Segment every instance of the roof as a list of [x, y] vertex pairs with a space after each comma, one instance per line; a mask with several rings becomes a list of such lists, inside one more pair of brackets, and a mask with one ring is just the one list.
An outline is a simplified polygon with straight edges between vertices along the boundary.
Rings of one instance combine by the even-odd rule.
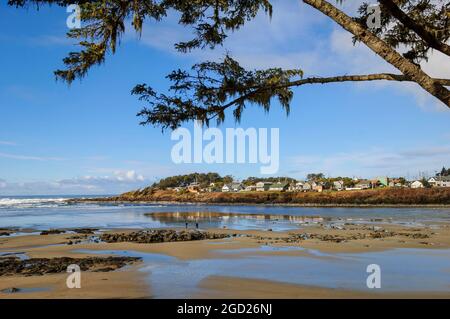
[[270, 186], [270, 188], [283, 188], [289, 186], [289, 183], [287, 182], [277, 182], [279, 183], [275, 183]]

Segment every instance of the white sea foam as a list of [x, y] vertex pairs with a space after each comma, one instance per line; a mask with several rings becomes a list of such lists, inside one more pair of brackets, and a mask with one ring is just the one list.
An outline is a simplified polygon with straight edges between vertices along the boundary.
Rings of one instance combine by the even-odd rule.
[[49, 206], [53, 207], [58, 206], [66, 202], [67, 198], [0, 198], [0, 208], [4, 208], [13, 207], [20, 208], [38, 207]]

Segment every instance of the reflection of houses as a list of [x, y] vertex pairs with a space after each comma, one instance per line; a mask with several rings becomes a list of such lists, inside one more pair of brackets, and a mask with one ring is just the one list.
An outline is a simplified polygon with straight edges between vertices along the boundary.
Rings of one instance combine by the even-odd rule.
[[259, 182], [257, 183], [256, 184], [256, 191], [268, 191], [270, 187], [273, 184], [269, 182]]
[[410, 187], [413, 188], [424, 188], [424, 186], [422, 182], [417, 180], [413, 182]]
[[336, 191], [340, 191], [344, 189], [344, 181], [340, 180], [336, 181], [334, 181], [333, 184], [333, 189], [338, 190]]
[[272, 191], [286, 191], [288, 189], [289, 185], [289, 183], [285, 182], [278, 182], [271, 185], [270, 184], [269, 190]]
[[428, 180], [431, 186], [436, 187], [450, 187], [450, 176], [436, 176], [438, 177], [433, 177]]
[[228, 184], [225, 184], [222, 188], [222, 192], [238, 192], [244, 190], [244, 188], [241, 183], [232, 183]]

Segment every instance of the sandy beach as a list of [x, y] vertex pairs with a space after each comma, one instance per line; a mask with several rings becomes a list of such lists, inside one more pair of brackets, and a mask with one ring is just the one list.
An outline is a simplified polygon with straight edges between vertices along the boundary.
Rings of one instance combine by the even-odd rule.
[[[277, 258], [286, 257], [303, 257], [311, 259], [333, 259], [332, 254], [353, 254], [384, 251], [400, 248], [438, 250], [450, 248], [450, 225], [442, 222], [416, 227], [382, 223], [358, 224], [348, 224], [337, 228], [321, 225], [315, 225], [288, 231], [213, 229], [206, 229], [209, 233], [230, 235], [223, 239], [183, 241], [155, 243], [119, 242], [87, 242], [88, 234], [75, 235], [71, 232], [57, 234], [39, 235], [34, 232], [30, 235], [0, 237], [0, 254], [3, 258], [22, 255], [28, 258], [53, 258], [64, 257], [83, 258], [108, 255], [105, 251], [115, 251], [119, 257], [122, 253], [131, 251], [144, 254], [164, 255], [179, 261], [214, 260], [225, 260], [230, 263], [246, 258], [267, 257], [276, 262]], [[90, 271], [82, 272], [82, 289], [67, 289], [66, 284], [67, 273], [32, 275], [8, 274], [0, 277], [0, 298], [154, 298], [151, 281], [146, 279], [152, 271], [142, 271], [147, 265], [143, 260], [113, 271], [100, 272]], [[208, 275], [197, 283], [189, 298], [425, 298], [450, 298], [450, 291], [398, 292], [375, 292], [367, 289], [364, 291], [295, 284], [281, 281], [229, 276]], [[132, 234], [136, 229], [116, 229], [104, 232], [104, 234]], [[11, 288], [18, 288], [19, 292], [11, 293]], [[102, 232], [97, 232], [95, 236], [101, 236]], [[72, 240], [79, 237], [79, 242]], [[2, 232], [13, 232], [6, 229]], [[259, 271], [256, 264], [255, 271]]]

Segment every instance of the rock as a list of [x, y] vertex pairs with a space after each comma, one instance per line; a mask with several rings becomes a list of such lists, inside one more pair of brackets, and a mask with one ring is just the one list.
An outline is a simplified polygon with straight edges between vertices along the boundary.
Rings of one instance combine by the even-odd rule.
[[99, 239], [108, 243], [123, 242], [152, 243], [186, 241], [202, 240], [213, 239], [220, 239], [229, 237], [232, 235], [215, 233], [204, 232], [196, 230], [186, 230], [178, 231], [167, 229], [162, 229], [158, 230], [150, 230], [134, 232], [126, 234], [124, 233], [102, 234]]
[[20, 289], [19, 288], [11, 287], [12, 288], [7, 288], [0, 291], [3, 293], [15, 293], [20, 292]]
[[124, 267], [124, 266], [141, 260], [141, 257], [130, 257], [113, 256], [109, 257], [97, 257], [75, 258], [68, 257], [48, 258], [33, 258], [24, 260], [16, 259], [0, 259], [0, 276], [7, 276], [19, 274], [25, 276], [40, 275], [65, 272], [67, 271], [67, 267], [72, 264], [77, 264], [82, 271], [95, 271], [99, 269], [105, 269], [102, 271], [112, 271]]
[[0, 236], [10, 236], [10, 233], [8, 232], [0, 232]]
[[47, 230], [41, 231], [40, 235], [44, 235], [59, 234], [67, 232], [64, 230], [55, 229], [49, 229], [51, 230]]
[[94, 232], [100, 230], [97, 228], [79, 228], [77, 229], [73, 229], [73, 231], [79, 234], [93, 234]]

